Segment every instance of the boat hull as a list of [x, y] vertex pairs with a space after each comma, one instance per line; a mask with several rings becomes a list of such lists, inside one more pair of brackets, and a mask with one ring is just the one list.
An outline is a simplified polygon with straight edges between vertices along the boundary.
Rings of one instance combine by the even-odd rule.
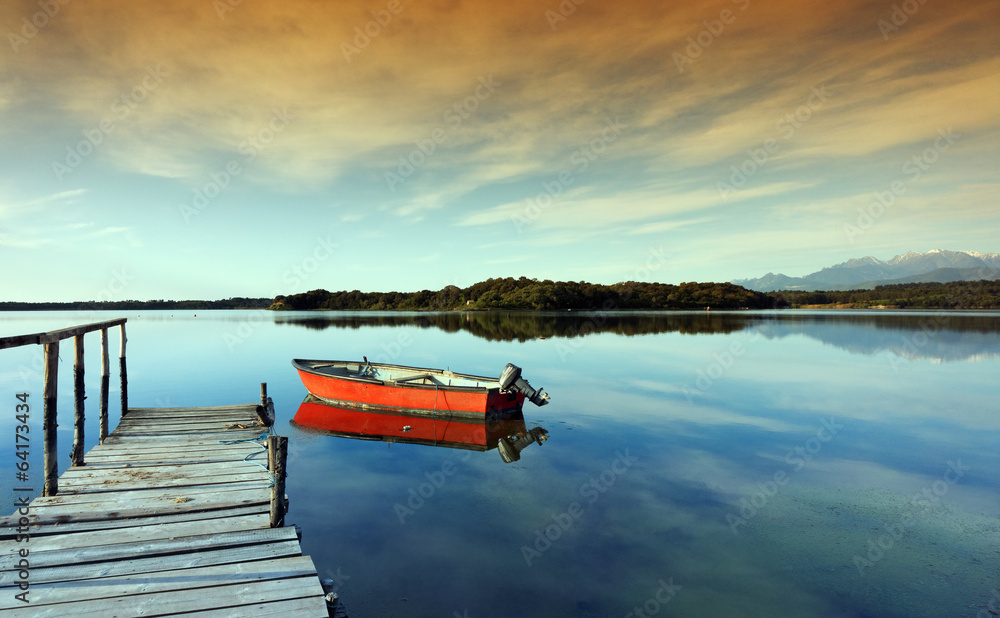
[[[498, 379], [456, 373], [448, 371], [372, 363], [368, 365], [346, 361], [313, 361], [296, 359], [292, 362], [309, 393], [335, 405], [441, 416], [480, 418], [489, 414], [521, 409], [525, 398], [523, 393], [501, 392]], [[375, 376], [359, 375], [363, 367], [371, 367]], [[419, 382], [412, 378], [424, 376]]]

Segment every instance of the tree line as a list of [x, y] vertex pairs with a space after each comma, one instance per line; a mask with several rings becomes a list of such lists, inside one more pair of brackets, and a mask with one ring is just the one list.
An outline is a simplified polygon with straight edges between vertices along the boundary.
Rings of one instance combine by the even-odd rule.
[[934, 282], [882, 285], [870, 289], [839, 291], [819, 291], [815, 292], [793, 291], [772, 292], [771, 296], [781, 305], [795, 307], [824, 307], [863, 308], [882, 307], [920, 309], [1000, 309], [1000, 281], [989, 280], [940, 283]]
[[543, 311], [590, 310], [684, 309], [760, 309], [773, 308], [776, 301], [767, 295], [729, 283], [683, 283], [679, 285], [641, 282], [627, 282], [608, 285], [579, 282], [565, 282], [510, 277], [485, 280], [465, 288], [450, 285], [437, 291], [424, 290], [410, 293], [345, 291], [335, 292], [319, 289], [293, 295], [276, 297], [271, 308], [278, 310], [412, 310], [416, 311], [485, 310], [501, 309]]

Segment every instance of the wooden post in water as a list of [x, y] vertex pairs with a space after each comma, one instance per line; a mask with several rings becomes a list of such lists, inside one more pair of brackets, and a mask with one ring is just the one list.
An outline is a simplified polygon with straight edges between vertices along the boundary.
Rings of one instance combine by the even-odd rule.
[[267, 386], [266, 382], [260, 384], [260, 391], [261, 405], [266, 407], [267, 403]]
[[57, 494], [58, 488], [57, 441], [57, 386], [59, 341], [53, 341], [44, 344], [43, 425], [43, 441], [44, 445], [43, 456], [44, 481], [43, 496], [53, 496]]
[[285, 512], [285, 482], [286, 472], [285, 468], [287, 455], [287, 437], [277, 436], [268, 436], [268, 468], [273, 477], [273, 482], [271, 495], [270, 528], [283, 527]]
[[108, 410], [109, 388], [110, 373], [109, 364], [108, 341], [108, 329], [104, 327], [101, 331], [101, 347], [102, 351], [101, 374], [101, 386], [100, 401], [99, 422], [100, 426], [99, 433], [99, 442], [103, 444], [108, 434]]
[[85, 399], [84, 372], [84, 334], [74, 336], [75, 357], [74, 366], [74, 441], [71, 453], [72, 466], [84, 466]]
[[128, 409], [127, 380], [126, 353], [126, 336], [125, 325], [123, 322], [120, 326], [120, 376], [121, 386], [120, 391], [121, 413], [121, 417], [125, 417]]

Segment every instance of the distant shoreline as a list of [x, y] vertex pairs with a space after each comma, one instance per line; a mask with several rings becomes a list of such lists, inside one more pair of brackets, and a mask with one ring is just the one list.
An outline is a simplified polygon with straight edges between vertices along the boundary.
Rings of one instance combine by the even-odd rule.
[[641, 282], [626, 282], [609, 285], [521, 278], [488, 279], [467, 288], [448, 286], [439, 291], [393, 292], [328, 291], [320, 289], [298, 294], [268, 298], [236, 297], [218, 300], [147, 300], [48, 302], [0, 302], [0, 311], [98, 311], [185, 310], [358, 311], [524, 311], [528, 312], [722, 310], [811, 309], [936, 310], [1000, 310], [1000, 281], [993, 280], [895, 284], [866, 289], [838, 291], [789, 291], [759, 292], [729, 283], [683, 283], [679, 285]]

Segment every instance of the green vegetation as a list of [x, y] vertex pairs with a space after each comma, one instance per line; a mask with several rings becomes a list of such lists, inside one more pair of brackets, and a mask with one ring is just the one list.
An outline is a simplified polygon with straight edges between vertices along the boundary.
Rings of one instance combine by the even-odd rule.
[[393, 292], [329, 291], [322, 289], [271, 299], [237, 297], [220, 300], [147, 300], [56, 302], [0, 302], [0, 311], [45, 310], [193, 310], [234, 309], [382, 311], [445, 311], [488, 310], [561, 311], [671, 310], [809, 308], [995, 309], [1000, 309], [1000, 281], [963, 281], [947, 283], [916, 283], [885, 285], [870, 289], [839, 291], [785, 291], [766, 293], [756, 292], [731, 283], [682, 283], [678, 285], [657, 283], [627, 282], [608, 285], [508, 277], [483, 281], [466, 288], [447, 286], [439, 291]]
[[918, 309], [1000, 309], [1000, 281], [981, 280], [943, 283], [914, 283], [877, 286], [873, 289], [858, 290], [813, 292], [785, 291], [770, 293], [778, 306], [807, 307], [864, 308], [880, 307]]
[[730, 283], [683, 283], [679, 285], [631, 282], [619, 283], [610, 286], [583, 282], [558, 282], [523, 278], [487, 279], [464, 289], [456, 286], [448, 286], [436, 292], [427, 290], [411, 293], [389, 292], [332, 292], [320, 289], [290, 296], [278, 296], [271, 308], [294, 310], [429, 310], [438, 311], [461, 310], [522, 310], [545, 311], [575, 310], [694, 309], [762, 309], [775, 307], [774, 300], [765, 294], [749, 290]]

